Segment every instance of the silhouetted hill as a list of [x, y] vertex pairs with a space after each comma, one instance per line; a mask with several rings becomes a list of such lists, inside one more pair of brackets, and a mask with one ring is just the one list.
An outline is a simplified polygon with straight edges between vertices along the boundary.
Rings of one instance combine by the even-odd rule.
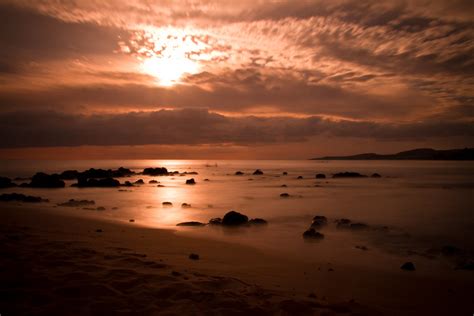
[[421, 148], [412, 150], [400, 152], [395, 154], [382, 155], [374, 153], [366, 153], [348, 156], [329, 156], [316, 158], [312, 158], [312, 160], [474, 160], [474, 148], [455, 149], [447, 150], [437, 150], [429, 148]]

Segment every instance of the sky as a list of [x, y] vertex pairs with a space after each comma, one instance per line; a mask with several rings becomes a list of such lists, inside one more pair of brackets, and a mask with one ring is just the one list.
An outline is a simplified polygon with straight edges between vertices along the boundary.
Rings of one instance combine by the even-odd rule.
[[419, 147], [446, 148], [474, 147], [474, 7], [471, 0], [431, 1], [351, 1], [347, 0], [281, 1], [241, 0], [237, 1], [63, 0], [0, 0], [0, 158], [76, 159], [149, 158], [180, 159], [302, 159], [327, 155], [341, 155], [368, 152], [390, 153]]

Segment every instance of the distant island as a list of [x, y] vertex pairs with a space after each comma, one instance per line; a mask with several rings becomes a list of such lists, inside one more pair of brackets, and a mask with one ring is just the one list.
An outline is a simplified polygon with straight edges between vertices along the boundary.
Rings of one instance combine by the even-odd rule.
[[315, 158], [310, 159], [312, 160], [474, 160], [474, 148], [455, 149], [445, 150], [437, 150], [429, 148], [421, 148], [392, 154], [387, 154], [385, 155], [373, 153], [366, 153], [348, 156], [330, 156]]

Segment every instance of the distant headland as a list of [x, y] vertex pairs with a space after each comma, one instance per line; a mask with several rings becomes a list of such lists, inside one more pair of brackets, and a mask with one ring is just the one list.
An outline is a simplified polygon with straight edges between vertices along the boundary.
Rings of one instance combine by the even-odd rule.
[[311, 160], [474, 160], [474, 148], [455, 149], [445, 150], [437, 150], [429, 148], [421, 148], [392, 154], [386, 154], [366, 153], [347, 156], [328, 156], [316, 158], [312, 158]]

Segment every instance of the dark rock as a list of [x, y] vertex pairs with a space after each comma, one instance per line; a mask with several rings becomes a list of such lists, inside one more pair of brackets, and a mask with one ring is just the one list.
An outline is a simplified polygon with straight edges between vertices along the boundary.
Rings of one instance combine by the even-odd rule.
[[206, 182], [210, 181], [210, 180], [206, 178], [207, 179], [202, 180]]
[[194, 179], [195, 178], [190, 178], [192, 179], [187, 179], [186, 182], [187, 185], [192, 185], [196, 184], [196, 183]]
[[244, 175], [244, 173], [240, 171], [236, 171], [238, 172], [235, 172], [235, 175], [239, 176]]
[[125, 183], [121, 186], [129, 187], [133, 187], [134, 185], [129, 181], [125, 181]]
[[287, 185], [286, 184], [282, 184], [281, 187], [287, 187]]
[[200, 226], [205, 226], [205, 224], [200, 222], [194, 221], [190, 221], [188, 222], [182, 222], [177, 224], [176, 226], [195, 226], [193, 227]]
[[17, 184], [13, 183], [11, 179], [6, 177], [0, 177], [0, 188], [6, 188], [15, 187], [16, 185]]
[[333, 174], [333, 178], [359, 178], [368, 177], [365, 175], [363, 175], [359, 173], [355, 172], [341, 172], [339, 173]]
[[242, 214], [235, 211], [231, 211], [227, 213], [226, 213], [224, 217], [223, 216], [222, 224], [228, 226], [236, 226], [249, 223], [248, 222], [248, 218], [247, 216]]
[[183, 208], [190, 208], [191, 206], [191, 204], [186, 203], [182, 203], [181, 206]]
[[[81, 172], [76, 175], [76, 178], [82, 177], [83, 178], [99, 178], [97, 179], [103, 178], [124, 177], [129, 176], [135, 174], [134, 172], [129, 169], [121, 167], [120, 168], [116, 170], [108, 169], [99, 169], [91, 168], [85, 171]], [[71, 176], [74, 172], [74, 170], [72, 171], [68, 171]]]
[[156, 180], [151, 180], [150, 179], [149, 184], [155, 184], [160, 183]]
[[143, 180], [144, 179], [140, 179], [136, 181], [133, 183], [139, 185], [145, 184]]
[[291, 196], [287, 193], [282, 193], [281, 192], [280, 197], [285, 198], [287, 198]]
[[10, 194], [4, 194], [0, 195], [0, 201], [8, 202], [12, 201], [25, 202], [30, 203], [49, 202], [49, 200], [45, 199], [43, 199], [40, 197], [24, 195], [25, 194], [12, 193], [8, 193]]
[[369, 250], [368, 249], [366, 246], [360, 245], [356, 245], [355, 248], [358, 249], [365, 251]]
[[162, 202], [162, 205], [165, 206], [171, 206], [174, 205], [170, 202]]
[[133, 219], [129, 219], [129, 222], [133, 222], [132, 223], [136, 221]]
[[463, 251], [460, 249], [454, 246], [450, 245], [446, 245], [441, 248], [441, 253], [446, 256], [450, 256], [459, 255], [463, 254]]
[[298, 176], [297, 179], [303, 179], [303, 176]]
[[321, 173], [317, 173], [319, 174], [316, 174], [316, 179], [325, 179], [326, 177], [326, 175]]
[[145, 175], [156, 176], [160, 176], [167, 175], [169, 174], [167, 169], [163, 167], [161, 167], [156, 168], [145, 168], [142, 173]]
[[209, 225], [221, 225], [222, 223], [222, 219], [220, 218], [213, 218], [209, 221]]
[[311, 228], [307, 230], [303, 233], [303, 238], [308, 239], [324, 239], [324, 235], [318, 232], [313, 228]]
[[351, 223], [349, 226], [350, 229], [359, 230], [366, 229], [370, 227], [366, 224], [362, 223]]
[[192, 253], [189, 255], [189, 259], [194, 260], [199, 260], [200, 258], [198, 254]]
[[165, 187], [165, 186], [160, 184], [158, 185], [156, 186], [158, 187]]
[[116, 187], [120, 186], [120, 182], [118, 180], [111, 178], [96, 179], [94, 178], [89, 179], [81, 177], [78, 180], [77, 184], [73, 185], [81, 188], [84, 187]]
[[185, 175], [198, 175], [198, 172], [193, 171], [189, 172], [186, 172], [186, 171], [180, 174]]
[[381, 178], [381, 175], [377, 173], [374, 173], [370, 176], [373, 178]]
[[400, 267], [402, 270], [411, 271], [415, 271], [415, 265], [411, 262], [407, 262], [405, 263]]
[[313, 221], [311, 225], [311, 228], [318, 228], [323, 226], [327, 224], [327, 218], [324, 216], [320, 216], [318, 215], [313, 218]]
[[96, 229], [97, 234], [98, 233], [102, 233], [104, 231], [101, 229]]
[[28, 184], [29, 187], [40, 188], [61, 188], [65, 187], [65, 182], [61, 180], [59, 175], [55, 174], [50, 175], [40, 172], [34, 175], [29, 185]]
[[285, 175], [288, 175], [288, 173], [286, 171], [281, 174]]
[[96, 210], [99, 211], [104, 211], [107, 209], [105, 207], [101, 206], [99, 207], [97, 207]]
[[337, 219], [335, 220], [337, 227], [342, 228], [348, 228], [351, 223], [351, 220], [344, 218], [340, 219]]
[[59, 175], [61, 179], [66, 180], [72, 180], [77, 179], [80, 174], [80, 172], [76, 170], [68, 170], [64, 171]]
[[69, 207], [80, 207], [84, 206], [93, 205], [95, 204], [95, 201], [91, 200], [80, 200], [70, 199], [69, 201], [57, 204], [58, 206]]
[[258, 169], [254, 171], [253, 174], [254, 175], [263, 175], [264, 174], [262, 170]]
[[255, 219], [250, 219], [248, 223], [250, 224], [257, 225], [267, 225], [268, 223], [267, 221], [261, 218], [253, 218]]

